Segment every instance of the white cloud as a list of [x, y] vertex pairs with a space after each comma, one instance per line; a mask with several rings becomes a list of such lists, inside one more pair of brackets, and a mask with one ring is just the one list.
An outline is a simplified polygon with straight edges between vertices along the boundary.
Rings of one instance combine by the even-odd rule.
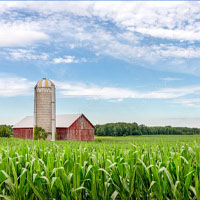
[[[71, 13], [76, 16], [84, 16], [90, 18], [96, 17], [103, 21], [111, 21], [119, 27], [128, 29], [132, 31], [135, 31], [155, 37], [170, 39], [185, 40], [200, 40], [199, 33], [199, 13], [200, 9], [199, 2], [83, 2], [85, 3], [79, 2], [59, 2], [54, 4], [57, 6], [53, 6], [53, 3], [49, 3], [45, 6], [38, 5], [40, 12], [49, 13], [58, 13], [66, 12]], [[32, 5], [34, 10], [36, 8]]]
[[185, 106], [196, 108], [200, 108], [200, 98], [190, 98], [188, 99], [176, 99], [172, 102], [179, 104], [181, 104]]
[[62, 58], [63, 57], [55, 58], [53, 59], [53, 63], [55, 64], [68, 63], [66, 64], [73, 63], [86, 62], [87, 61], [86, 58], [76, 59], [75, 56], [65, 56]]
[[49, 56], [47, 53], [41, 52], [42, 53], [38, 52], [34, 51], [36, 50], [30, 49], [7, 49], [6, 53], [5, 51], [4, 54], [5, 56], [6, 54], [7, 59], [11, 59], [19, 61], [20, 60], [46, 60], [50, 57]]
[[38, 42], [45, 41], [50, 38], [49, 37], [46, 33], [45, 33], [39, 30], [36, 30], [35, 24], [31, 23], [18, 22], [12, 23], [2, 23], [1, 21], [0, 25], [1, 29], [0, 30], [0, 47], [20, 47], [30, 45]]
[[111, 99], [108, 101], [114, 103], [118, 102], [122, 102], [124, 100], [122, 99]]
[[23, 96], [27, 96], [32, 95], [33, 92], [34, 82], [28, 81], [27, 79], [19, 77], [11, 76], [8, 77], [6, 74], [0, 74], [0, 97], [6, 97]]
[[182, 48], [184, 47], [179, 47], [172, 45], [154, 45], [149, 47], [149, 52], [151, 48], [152, 51], [153, 49], [153, 54], [156, 56], [162, 57], [166, 57], [183, 58], [200, 58], [200, 48], [193, 46]]
[[[110, 2], [16, 2], [0, 2], [0, 26], [2, 27], [0, 31], [0, 46], [29, 46], [36, 43], [54, 46], [62, 48], [64, 46], [73, 49], [82, 47], [83, 52], [87, 47], [87, 50], [92, 51], [97, 55], [106, 55], [132, 63], [139, 62], [146, 62], [145, 66], [150, 67], [149, 62], [154, 64], [158, 61], [169, 61], [171, 65], [177, 65], [172, 61], [176, 59], [182, 60], [187, 59], [200, 58], [200, 48], [196, 42], [200, 41], [200, 2], [117, 2]], [[173, 69], [162, 65], [155, 65], [158, 69], [175, 71], [187, 73], [199, 74], [198, 68], [189, 66], [180, 68], [173, 67]], [[54, 56], [53, 63], [70, 63], [85, 62], [75, 58], [61, 56], [58, 57]], [[23, 10], [30, 14], [23, 14]], [[160, 38], [163, 40], [154, 40]]]
[[96, 85], [74, 84], [56, 82], [56, 87], [60, 90], [59, 93], [61, 96], [68, 97], [83, 97], [97, 99], [120, 99], [120, 100], [128, 98], [132, 98], [151, 99], [171, 99], [179, 97], [182, 97], [191, 94], [198, 94], [200, 91], [200, 86], [194, 86], [178, 88], [166, 88], [154, 91], [139, 92], [139, 91], [129, 89], [125, 88], [105, 87], [96, 86]]
[[175, 100], [175, 102], [180, 103], [200, 103], [200, 98], [191, 98], [189, 99], [183, 99]]
[[171, 77], [163, 77], [165, 78], [160, 78], [160, 80], [167, 81], [178, 81], [183, 79]]
[[[59, 21], [61, 20], [65, 25], [66, 16], [70, 16], [70, 14], [77, 16], [81, 19], [81, 17], [87, 17], [92, 19], [91, 23], [93, 22], [93, 18], [97, 18], [101, 21], [110, 21], [117, 25], [118, 27], [127, 29], [150, 35], [154, 37], [167, 38], [165, 39], [199, 40], [199, 15], [200, 7], [198, 2], [125, 2], [34, 2], [25, 2], [16, 4], [11, 2], [3, 3], [1, 1], [0, 10], [6, 12], [19, 9], [25, 9], [29, 11], [35, 11], [40, 14], [39, 21], [42, 22], [40, 16], [45, 16], [44, 21], [48, 21], [47, 25], [39, 28], [41, 29], [50, 25], [53, 19]], [[60, 31], [56, 25], [53, 31]], [[65, 26], [61, 29], [66, 31]], [[80, 19], [80, 26], [82, 22]]]
[[189, 41], [198, 40], [199, 42], [200, 38], [200, 31], [197, 32], [184, 30], [173, 30], [161, 28], [154, 28], [152, 27], [151, 29], [147, 28], [127, 28], [130, 30], [135, 31], [140, 33], [149, 35], [153, 37], [157, 37], [165, 39], [182, 40], [187, 40]]
[[[131, 89], [126, 88], [114, 87], [104, 87], [91, 84], [61, 82], [53, 80], [56, 86], [59, 97], [64, 97], [68, 98], [73, 97], [78, 97], [96, 99], [100, 99], [120, 101], [124, 99], [130, 98], [137, 99], [135, 98], [146, 99], [174, 99], [179, 97], [183, 97], [192, 94], [199, 94], [200, 90], [200, 86], [192, 86], [177, 88], [166, 88], [158, 90], [152, 91], [139, 91]], [[24, 78], [6, 75], [7, 74], [0, 74], [0, 96], [8, 97], [13, 96], [33, 95], [33, 88], [36, 82], [30, 81]], [[191, 101], [192, 100], [174, 100], [174, 103], [192, 103], [200, 101], [199, 99]]]

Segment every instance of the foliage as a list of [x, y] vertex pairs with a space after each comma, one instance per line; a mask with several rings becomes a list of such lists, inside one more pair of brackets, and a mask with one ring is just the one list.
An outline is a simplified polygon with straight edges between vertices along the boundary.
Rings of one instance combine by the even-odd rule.
[[139, 135], [189, 135], [200, 134], [200, 129], [198, 128], [177, 127], [166, 126], [164, 127], [148, 127], [144, 125], [139, 125], [136, 123], [126, 123], [120, 122], [118, 123], [110, 123], [102, 125], [96, 125], [95, 128], [95, 135], [100, 136], [120, 136]]
[[34, 140], [38, 140], [42, 139], [45, 140], [48, 136], [48, 135], [52, 133], [48, 132], [45, 132], [45, 130], [43, 128], [36, 126], [34, 128]]
[[[200, 136], [138, 136], [133, 137], [112, 137], [106, 138], [101, 137], [102, 143], [97, 142], [58, 141], [54, 143], [47, 141], [29, 141], [17, 139], [0, 139], [0, 198], [5, 199], [45, 199], [68, 199], [76, 200], [81, 199], [89, 199], [93, 200], [100, 199], [106, 200], [115, 199], [121, 199], [125, 200], [134, 199], [174, 199], [178, 200], [187, 199], [200, 199], [200, 189], [199, 185], [200, 173], [199, 167], [200, 159]], [[133, 138], [135, 142], [130, 142]]]
[[11, 126], [3, 125], [1, 125], [0, 128], [0, 137], [10, 137], [12, 133], [11, 128]]

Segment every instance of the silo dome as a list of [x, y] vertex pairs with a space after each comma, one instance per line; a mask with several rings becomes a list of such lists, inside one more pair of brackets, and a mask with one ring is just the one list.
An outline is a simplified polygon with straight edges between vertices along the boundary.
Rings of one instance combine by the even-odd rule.
[[53, 82], [50, 80], [45, 79], [47, 78], [43, 78], [43, 79], [37, 82], [36, 87], [50, 87], [55, 86]]
[[41, 127], [47, 132], [51, 132], [52, 134], [50, 137], [49, 135], [47, 139], [55, 140], [56, 124], [56, 108], [55, 87], [54, 83], [52, 81], [45, 78], [41, 79], [43, 80], [38, 81], [35, 87], [34, 92], [34, 127], [37, 126]]

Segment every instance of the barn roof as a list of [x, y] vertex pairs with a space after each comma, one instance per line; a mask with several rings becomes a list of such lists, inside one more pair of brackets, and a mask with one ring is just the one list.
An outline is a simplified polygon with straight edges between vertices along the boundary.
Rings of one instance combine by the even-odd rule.
[[32, 128], [33, 126], [33, 116], [27, 116], [24, 118], [16, 124], [12, 127], [14, 128]]
[[60, 128], [64, 127], [68, 127], [78, 119], [82, 114], [66, 114], [64, 115], [56, 115], [56, 127], [60, 127]]
[[[82, 114], [65, 114], [63, 115], [56, 115], [56, 127], [58, 127], [62, 128], [71, 126]], [[34, 121], [34, 117], [32, 116], [26, 116], [25, 118], [20, 121], [16, 124], [15, 124], [13, 128], [33, 128]]]

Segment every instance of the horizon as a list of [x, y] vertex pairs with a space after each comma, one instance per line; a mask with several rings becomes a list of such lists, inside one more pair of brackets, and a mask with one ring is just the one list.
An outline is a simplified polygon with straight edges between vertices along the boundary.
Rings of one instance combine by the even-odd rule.
[[200, 2], [181, 1], [147, 2], [123, 2], [119, 1], [103, 2], [99, 1], [95, 2], [74, 1], [64, 2], [19, 2], [15, 2], [0, 2], [0, 111], [0, 124], [15, 124], [28, 115], [33, 115], [33, 94], [35, 85], [43, 76], [53, 81], [56, 87], [56, 114], [71, 114], [82, 113], [94, 124], [101, 124], [119, 122], [134, 122], [148, 126], [200, 127], [200, 86], [199, 82], [200, 74], [200, 14]]

